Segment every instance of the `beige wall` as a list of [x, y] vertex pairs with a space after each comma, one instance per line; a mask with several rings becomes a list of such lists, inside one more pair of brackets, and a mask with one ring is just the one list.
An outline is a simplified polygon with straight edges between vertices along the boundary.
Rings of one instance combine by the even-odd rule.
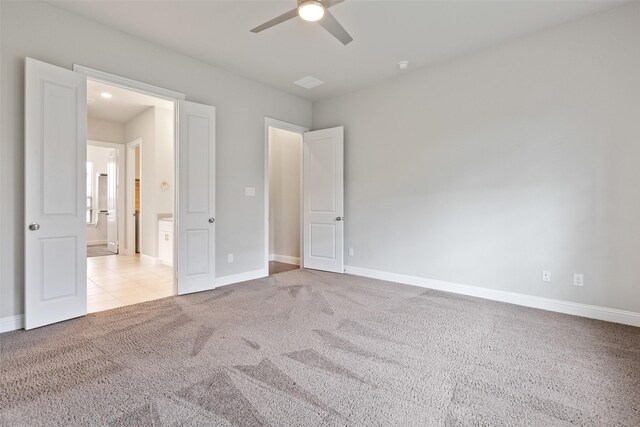
[[[640, 312], [640, 44], [640, 2], [633, 3], [435, 67], [411, 72], [397, 79], [341, 97], [313, 104], [314, 129], [345, 125], [345, 187], [346, 248], [354, 247], [354, 257], [346, 257], [346, 263], [358, 267]], [[584, 288], [573, 286], [573, 273], [584, 273]], [[552, 283], [541, 283], [541, 270], [552, 271]]]
[[97, 141], [125, 144], [124, 125], [125, 124], [88, 117], [87, 122], [87, 139]]
[[269, 172], [270, 240], [269, 245], [270, 255], [277, 255], [296, 258], [300, 258], [300, 197], [302, 136], [296, 133], [269, 127]]
[[[141, 189], [140, 224], [141, 228], [140, 241], [140, 253], [152, 257], [157, 257], [157, 210], [159, 186], [155, 185], [156, 179], [155, 175], [156, 165], [156, 136], [155, 107], [151, 107], [125, 124], [125, 140], [131, 142], [137, 139], [141, 139], [140, 157]], [[127, 230], [133, 230], [133, 219], [126, 215], [126, 221], [131, 223], [126, 226]]]
[[[155, 108], [155, 188], [157, 192], [157, 209], [158, 213], [163, 213], [172, 214], [174, 210], [174, 193], [175, 189], [174, 182], [175, 154], [174, 147], [174, 127], [175, 117], [173, 109], [159, 108]], [[166, 182], [169, 187], [165, 190], [161, 189], [161, 182]]]

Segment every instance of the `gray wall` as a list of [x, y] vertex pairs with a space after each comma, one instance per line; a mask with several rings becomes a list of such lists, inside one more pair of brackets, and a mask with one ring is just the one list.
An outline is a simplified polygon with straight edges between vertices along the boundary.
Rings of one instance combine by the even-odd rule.
[[[313, 107], [313, 128], [345, 125], [345, 187], [346, 247], [354, 247], [354, 256], [345, 258], [348, 265], [458, 283], [640, 312], [640, 3], [634, 3], [428, 69], [412, 72], [392, 81], [335, 99], [316, 102]], [[584, 273], [585, 288], [572, 287], [573, 272]], [[543, 268], [552, 271], [552, 283], [540, 283]]]
[[[69, 69], [76, 63], [185, 93], [189, 100], [215, 106], [217, 113], [217, 162], [216, 275], [221, 276], [261, 269], [264, 261], [264, 193], [258, 192], [255, 198], [244, 196], [244, 187], [264, 188], [264, 117], [271, 117], [309, 127], [311, 123], [311, 106], [309, 102], [227, 72], [170, 50], [133, 37], [43, 3], [2, 1], [1, 6], [1, 115], [2, 119], [0, 157], [1, 172], [0, 259], [0, 317], [18, 314], [23, 312], [24, 247], [23, 112], [24, 60], [27, 56]], [[227, 264], [226, 253], [235, 253], [235, 263]]]

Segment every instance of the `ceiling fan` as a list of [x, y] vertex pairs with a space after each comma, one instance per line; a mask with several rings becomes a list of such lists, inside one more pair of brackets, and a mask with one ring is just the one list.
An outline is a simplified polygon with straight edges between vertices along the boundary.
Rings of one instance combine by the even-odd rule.
[[299, 16], [304, 20], [312, 22], [317, 22], [330, 33], [345, 45], [351, 42], [353, 39], [349, 34], [328, 10], [328, 8], [332, 7], [344, 1], [345, 0], [297, 0], [298, 5], [297, 8], [291, 10], [249, 31], [254, 33], [258, 33], [279, 24]]

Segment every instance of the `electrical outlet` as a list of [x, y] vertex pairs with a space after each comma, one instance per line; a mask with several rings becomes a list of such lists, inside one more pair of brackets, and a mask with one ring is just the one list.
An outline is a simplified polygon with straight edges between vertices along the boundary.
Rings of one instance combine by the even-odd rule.
[[542, 282], [551, 282], [551, 272], [549, 271], [543, 270], [542, 273]]
[[256, 189], [252, 187], [246, 187], [245, 190], [245, 195], [248, 196], [252, 197], [256, 195]]
[[354, 248], [349, 248], [348, 251], [349, 256], [354, 256]]
[[584, 274], [574, 273], [574, 281], [573, 285], [579, 287], [583, 287], [584, 285]]
[[228, 263], [233, 263], [234, 261], [234, 255], [235, 254], [231, 253], [229, 254], [228, 255]]

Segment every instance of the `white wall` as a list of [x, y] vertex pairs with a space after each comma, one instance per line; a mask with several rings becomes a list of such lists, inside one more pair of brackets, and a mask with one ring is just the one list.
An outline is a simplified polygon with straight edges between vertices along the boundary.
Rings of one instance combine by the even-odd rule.
[[300, 258], [300, 185], [302, 136], [293, 132], [269, 127], [269, 183], [270, 231], [270, 255], [277, 255], [295, 258]]
[[87, 122], [87, 139], [91, 140], [124, 144], [125, 143], [124, 128], [124, 124], [115, 122], [88, 117]]
[[[217, 116], [216, 183], [216, 273], [217, 277], [262, 269], [264, 264], [264, 193], [259, 191], [255, 197], [245, 197], [244, 187], [264, 188], [264, 117], [271, 117], [308, 127], [311, 123], [311, 103], [204, 63], [166, 48], [139, 39], [40, 2], [2, 2], [1, 6], [1, 98], [0, 111], [2, 119], [0, 155], [1, 163], [1, 243], [0, 317], [22, 314], [24, 273], [24, 151], [24, 109], [23, 88], [24, 60], [27, 56], [69, 69], [75, 63], [185, 93], [188, 100], [215, 106]], [[227, 263], [227, 253], [235, 253], [235, 263]]]
[[[354, 247], [355, 256], [346, 258], [347, 264], [365, 268], [640, 312], [640, 46], [640, 3], [634, 3], [428, 69], [415, 71], [392, 81], [335, 99], [313, 103], [313, 127], [317, 129], [345, 124], [345, 188], [346, 247]], [[572, 286], [574, 272], [584, 273], [585, 288]], [[552, 271], [552, 284], [541, 284], [542, 269]]]

